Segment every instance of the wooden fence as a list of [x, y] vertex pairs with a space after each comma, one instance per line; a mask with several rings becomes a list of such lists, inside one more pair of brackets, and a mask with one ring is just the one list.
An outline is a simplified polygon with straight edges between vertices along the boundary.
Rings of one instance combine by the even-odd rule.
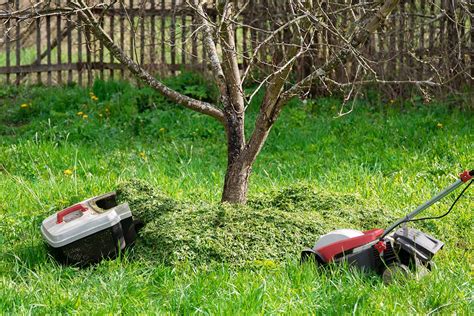
[[[469, 82], [474, 74], [472, 67], [474, 36], [472, 14], [466, 14], [455, 0], [402, 0], [397, 11], [387, 21], [383, 30], [373, 35], [363, 51], [364, 56], [373, 61], [369, 63], [379, 74], [381, 80], [407, 80], [438, 77], [454, 79], [449, 81], [452, 89]], [[88, 31], [72, 16], [49, 15], [31, 20], [0, 19], [0, 33], [3, 37], [0, 47], [0, 79], [7, 83], [40, 83], [50, 85], [76, 82], [81, 85], [90, 85], [95, 78], [128, 78], [128, 73]], [[117, 3], [105, 12], [100, 10], [96, 13], [102, 16], [101, 23], [112, 39], [142, 65], [154, 74], [165, 76], [184, 69], [205, 69], [206, 54], [193, 15], [181, 5], [182, 0], [157, 0], [139, 1], [129, 0], [126, 7]], [[237, 29], [236, 41], [245, 53], [258, 45], [262, 37], [252, 28]], [[243, 17], [248, 22], [264, 26], [265, 15], [273, 0], [251, 1], [251, 8], [246, 11], [253, 17]], [[323, 47], [313, 62], [323, 62], [331, 55], [331, 44], [335, 40], [330, 33], [322, 31], [315, 42], [330, 43]], [[349, 62], [329, 75], [340, 81], [350, 81], [356, 70]], [[351, 17], [347, 11], [333, 17], [331, 23], [343, 27]], [[298, 66], [297, 74], [304, 74], [312, 66], [303, 60]], [[4, 5], [18, 9], [24, 4], [24, 0], [10, 0]], [[334, 0], [336, 4], [347, 5], [350, 0]], [[242, 55], [241, 64], [245, 64], [246, 60]]]

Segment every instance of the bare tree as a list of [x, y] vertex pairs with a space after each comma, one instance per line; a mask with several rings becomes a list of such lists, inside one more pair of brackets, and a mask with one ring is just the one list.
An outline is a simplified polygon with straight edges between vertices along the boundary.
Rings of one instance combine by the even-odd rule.
[[[212, 104], [186, 96], [168, 87], [152, 75], [114, 42], [101, 25], [97, 10], [107, 10], [112, 3], [95, 3], [83, 0], [75, 0], [60, 8], [62, 14], [77, 15], [81, 21], [108, 50], [138, 78], [177, 104], [212, 117], [223, 125], [227, 138], [227, 167], [222, 197], [223, 202], [246, 203], [248, 183], [252, 167], [281, 111], [291, 98], [304, 96], [313, 85], [327, 88], [331, 85], [346, 89], [347, 99], [354, 95], [359, 83], [379, 81], [370, 61], [360, 53], [360, 48], [368, 41], [371, 34], [382, 27], [387, 18], [396, 7], [400, 0], [383, 0], [375, 2], [362, 2], [357, 5], [334, 6], [330, 9], [327, 2], [312, 0], [290, 0], [273, 2], [278, 10], [271, 11], [267, 8], [262, 8], [262, 13], [270, 23], [257, 23], [240, 18], [250, 2], [230, 0], [220, 1], [212, 8], [215, 15], [211, 17], [205, 0], [186, 2], [187, 9], [192, 10], [199, 24], [196, 29], [203, 34], [205, 49], [208, 57], [207, 63], [211, 70], [220, 95], [219, 102]], [[261, 38], [258, 45], [250, 51], [245, 51], [234, 44], [237, 27], [255, 29]], [[246, 109], [260, 89], [264, 94], [251, 136], [246, 137], [244, 127]], [[349, 83], [339, 83], [328, 78], [327, 74], [346, 65], [348, 60], [358, 69], [355, 77], [351, 77]], [[302, 60], [306, 61], [305, 75], [295, 81], [295, 65]], [[343, 29], [336, 27], [332, 20], [339, 18], [343, 12], [348, 18], [347, 26]], [[319, 63], [316, 56], [324, 45], [329, 56], [324, 63]], [[245, 82], [257, 82], [257, 89], [248, 95], [244, 91]], [[429, 79], [413, 82], [420, 86], [437, 84]], [[321, 42], [320, 32], [331, 35], [331, 41]], [[245, 67], [240, 70], [239, 63], [243, 58]], [[37, 9], [28, 11], [33, 16], [38, 13]], [[361, 74], [372, 74], [368, 79]], [[262, 54], [263, 48], [268, 53]]]

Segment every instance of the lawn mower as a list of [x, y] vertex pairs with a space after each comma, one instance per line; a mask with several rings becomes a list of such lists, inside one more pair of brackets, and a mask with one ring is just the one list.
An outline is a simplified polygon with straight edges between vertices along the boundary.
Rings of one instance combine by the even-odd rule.
[[[318, 239], [313, 248], [303, 249], [301, 256], [301, 262], [311, 260], [320, 265], [324, 265], [333, 262], [346, 262], [351, 266], [373, 271], [382, 276], [385, 283], [389, 283], [395, 275], [408, 274], [411, 270], [420, 271], [430, 271], [432, 263], [431, 259], [445, 244], [431, 236], [416, 229], [406, 227], [406, 223], [411, 222], [432, 219], [439, 219], [449, 214], [458, 200], [473, 182], [474, 170], [461, 172], [458, 180], [429, 200], [404, 217], [399, 219], [386, 229], [373, 229], [366, 231], [360, 231], [352, 229], [338, 229], [322, 236]], [[414, 217], [462, 185], [467, 184], [446, 213], [440, 216], [419, 218]], [[394, 232], [396, 228], [403, 224], [405, 224]]]

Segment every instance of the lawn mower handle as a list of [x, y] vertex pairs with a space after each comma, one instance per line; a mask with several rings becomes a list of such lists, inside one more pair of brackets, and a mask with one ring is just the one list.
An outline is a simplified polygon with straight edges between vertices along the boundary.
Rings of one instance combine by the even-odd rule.
[[456, 189], [464, 183], [466, 183], [474, 177], [474, 170], [467, 171], [467, 170], [459, 175], [459, 179], [448, 187], [446, 188], [426, 202], [418, 207], [413, 211], [403, 218], [398, 220], [385, 230], [380, 239], [384, 238], [387, 235], [396, 227], [404, 222], [408, 221], [418, 214], [432, 205]]

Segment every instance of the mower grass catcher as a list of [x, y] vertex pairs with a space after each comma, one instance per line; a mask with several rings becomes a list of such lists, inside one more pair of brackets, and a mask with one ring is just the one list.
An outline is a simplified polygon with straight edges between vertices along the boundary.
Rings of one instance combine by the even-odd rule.
[[98, 262], [104, 258], [114, 258], [128, 246], [132, 245], [135, 240], [139, 222], [133, 220], [131, 212], [127, 203], [117, 205], [116, 193], [110, 193], [85, 200], [50, 216], [42, 222], [41, 229], [42, 234], [52, 254], [59, 262], [67, 264], [74, 264], [82, 266]]
[[[446, 216], [452, 209], [457, 201], [473, 182], [474, 170], [462, 172], [457, 181], [423, 204], [406, 216], [398, 220], [386, 229], [374, 229], [363, 232], [351, 229], [340, 229], [321, 236], [312, 248], [302, 250], [301, 261], [313, 260], [318, 264], [323, 265], [332, 262], [339, 262], [343, 261], [364, 270], [371, 270], [383, 276], [384, 282], [389, 283], [395, 274], [407, 274], [411, 269], [431, 270], [431, 258], [445, 245], [435, 238], [416, 229], [404, 227], [393, 232], [399, 225], [412, 221], [436, 219]], [[441, 216], [412, 219], [418, 214], [453, 191], [460, 186], [469, 182], [447, 212]]]

